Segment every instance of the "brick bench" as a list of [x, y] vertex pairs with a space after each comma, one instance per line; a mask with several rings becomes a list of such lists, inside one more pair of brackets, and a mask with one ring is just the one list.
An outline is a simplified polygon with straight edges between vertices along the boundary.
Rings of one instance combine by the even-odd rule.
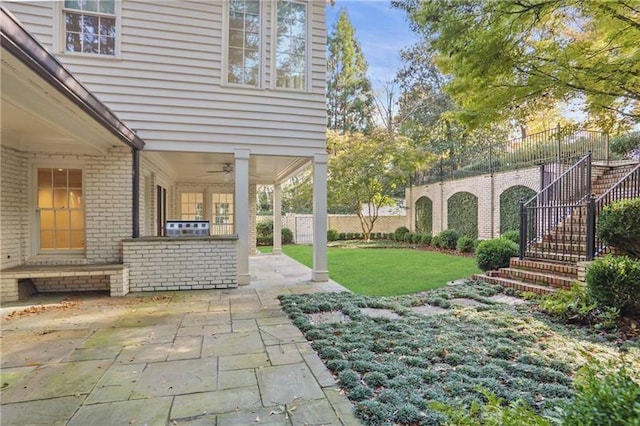
[[109, 276], [109, 288], [111, 296], [125, 296], [129, 291], [129, 269], [128, 265], [120, 264], [94, 264], [92, 265], [23, 265], [7, 269], [0, 271], [0, 298], [2, 302], [13, 301], [18, 301], [18, 280], [23, 279], [52, 278], [79, 277]]

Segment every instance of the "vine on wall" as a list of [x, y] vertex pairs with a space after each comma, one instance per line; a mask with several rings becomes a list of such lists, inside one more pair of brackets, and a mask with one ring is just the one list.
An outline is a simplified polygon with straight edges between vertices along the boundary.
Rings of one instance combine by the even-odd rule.
[[519, 230], [520, 201], [529, 199], [535, 195], [535, 191], [525, 186], [519, 185], [508, 188], [500, 196], [500, 235], [507, 231]]
[[468, 192], [458, 192], [450, 197], [447, 201], [447, 206], [448, 228], [457, 230], [461, 236], [467, 236], [474, 239], [478, 239], [478, 198], [474, 195]]
[[416, 232], [421, 233], [431, 233], [433, 228], [432, 229], [433, 217], [433, 209], [432, 200], [425, 196], [419, 198], [416, 202], [415, 207], [416, 211], [415, 218], [415, 226]]

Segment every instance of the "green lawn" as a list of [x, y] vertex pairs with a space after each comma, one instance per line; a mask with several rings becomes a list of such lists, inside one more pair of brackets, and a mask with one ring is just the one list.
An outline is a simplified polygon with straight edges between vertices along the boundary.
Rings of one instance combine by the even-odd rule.
[[[356, 293], [374, 296], [389, 296], [415, 293], [444, 286], [449, 281], [467, 277], [481, 271], [477, 268], [475, 258], [456, 256], [434, 252], [405, 249], [346, 249], [329, 247], [328, 252], [329, 274], [332, 279]], [[303, 245], [287, 245], [283, 247], [283, 253], [312, 268], [312, 247]], [[271, 252], [271, 247], [260, 247], [261, 252]]]

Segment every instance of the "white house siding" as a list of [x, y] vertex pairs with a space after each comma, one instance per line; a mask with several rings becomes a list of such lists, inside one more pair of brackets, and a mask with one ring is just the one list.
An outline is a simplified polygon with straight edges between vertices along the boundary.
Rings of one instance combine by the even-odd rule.
[[[121, 54], [119, 58], [106, 58], [98, 56], [59, 54], [59, 59], [130, 127], [136, 130], [147, 143], [147, 150], [173, 150], [211, 152], [232, 152], [236, 148], [248, 148], [252, 154], [311, 156], [325, 147], [325, 0], [309, 1], [310, 48], [309, 56], [310, 92], [272, 90], [270, 52], [273, 47], [271, 21], [272, 1], [264, 2], [265, 25], [263, 58], [264, 82], [262, 89], [223, 86], [223, 1], [139, 1], [127, 0], [122, 2]], [[58, 5], [46, 3], [11, 3], [7, 6], [29, 30], [35, 34], [47, 48], [54, 45], [51, 35]]]

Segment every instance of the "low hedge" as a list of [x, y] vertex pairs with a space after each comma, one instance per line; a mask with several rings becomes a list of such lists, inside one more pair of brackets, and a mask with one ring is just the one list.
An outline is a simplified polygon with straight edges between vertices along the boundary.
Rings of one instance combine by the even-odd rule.
[[640, 258], [640, 198], [635, 198], [611, 203], [603, 209], [598, 218], [598, 236], [610, 246], [614, 247], [624, 254], [628, 255], [635, 258]]
[[478, 245], [476, 250], [478, 267], [485, 271], [508, 267], [510, 258], [518, 255], [519, 249], [517, 244], [510, 240], [502, 238], [497, 238], [495, 239], [481, 241]]
[[616, 256], [608, 255], [604, 257], [596, 260], [587, 269], [585, 279], [589, 295], [597, 301], [599, 305], [611, 307], [619, 309], [621, 313], [630, 313], [640, 311], [640, 260], [634, 260], [626, 256]]

